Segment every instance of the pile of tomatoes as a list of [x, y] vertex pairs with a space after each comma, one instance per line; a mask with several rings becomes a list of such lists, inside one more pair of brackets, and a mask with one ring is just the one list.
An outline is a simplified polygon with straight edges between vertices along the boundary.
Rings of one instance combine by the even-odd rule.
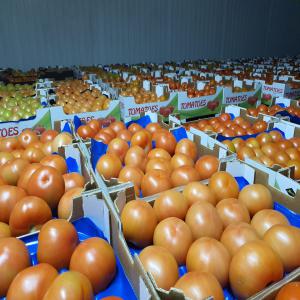
[[273, 116], [280, 112], [285, 111], [289, 113], [292, 116], [300, 117], [300, 108], [296, 106], [282, 107], [278, 105], [274, 105], [269, 107], [263, 104], [262, 104], [255, 108], [249, 108], [248, 107], [247, 112], [250, 116], [257, 117], [259, 113], [261, 113]]
[[[260, 184], [247, 185], [240, 192], [237, 181], [228, 173], [220, 171], [210, 177], [208, 185], [197, 182], [191, 182], [185, 186], [182, 192], [171, 190], [160, 193], [152, 203], [139, 200], [132, 200], [125, 204], [120, 216], [124, 236], [129, 246], [134, 250], [142, 249], [139, 258], [144, 267], [153, 277], [158, 287], [167, 291], [173, 287], [182, 290], [186, 296], [192, 299], [204, 299], [212, 295], [216, 300], [224, 299], [223, 288], [229, 288], [237, 299], [245, 299], [260, 291], [273, 282], [281, 280], [285, 272], [289, 272], [300, 266], [300, 229], [291, 226], [287, 218], [280, 212], [273, 210], [273, 201], [272, 196], [268, 188]], [[182, 276], [178, 275], [180, 266], [186, 266], [187, 273]]]
[[[81, 242], [79, 240], [78, 234], [75, 227], [67, 221], [62, 219], [53, 219], [44, 224], [41, 229], [38, 236], [38, 244], [36, 256], [39, 263], [32, 265], [30, 254], [25, 244], [19, 239], [12, 237], [0, 238], [0, 297], [6, 296], [6, 300], [21, 300], [25, 299], [42, 300], [61, 300], [72, 299], [90, 300], [94, 299], [94, 295], [106, 289], [116, 275], [117, 271], [117, 267], [116, 260], [113, 249], [105, 240], [97, 237], [89, 238]], [[103, 299], [109, 299], [122, 300], [120, 297], [108, 297]], [[70, 270], [58, 274], [67, 268]]]
[[7, 236], [19, 236], [39, 229], [41, 225], [50, 220], [56, 212], [60, 218], [69, 218], [72, 207], [72, 198], [80, 195], [83, 190], [85, 183], [85, 179], [79, 173], [67, 173], [67, 165], [65, 159], [61, 156], [56, 154], [52, 154], [53, 150], [62, 144], [67, 144], [72, 142], [72, 137], [66, 133], [59, 133], [54, 130], [50, 130], [44, 131], [42, 135], [38, 136], [33, 130], [26, 129], [17, 137], [4, 138], [0, 140], [0, 237]]
[[97, 120], [93, 120], [83, 126], [91, 128], [95, 128], [99, 131], [93, 138], [107, 144], [107, 152], [99, 158], [96, 167], [97, 171], [107, 180], [114, 178], [118, 178], [120, 182], [133, 182], [135, 187], [136, 194], [139, 195], [141, 190], [143, 196], [149, 196], [169, 189], [173, 187], [184, 185], [192, 181], [200, 181], [208, 178], [219, 169], [219, 161], [217, 157], [210, 155], [205, 155], [201, 156], [195, 143], [187, 138], [184, 138], [177, 142], [174, 135], [166, 129], [162, 128], [160, 124], [156, 123], [150, 123], [144, 128], [137, 123], [133, 123], [126, 128], [126, 125], [120, 121], [113, 122], [108, 127], [100, 129], [99, 125]]
[[190, 123], [185, 125], [185, 127], [188, 131], [192, 127], [193, 127], [202, 131], [209, 132], [215, 132], [223, 136], [227, 137], [231, 137], [256, 134], [263, 132], [267, 129], [268, 125], [266, 121], [260, 120], [255, 121], [252, 123], [240, 116], [236, 117], [232, 120], [230, 114], [226, 113], [222, 113], [220, 116], [208, 119], [204, 119], [196, 122]]
[[285, 139], [281, 133], [281, 132], [277, 130], [262, 133], [255, 137], [248, 138], [247, 140], [243, 140], [240, 138], [236, 138], [231, 141], [227, 140], [223, 142], [230, 150], [237, 153], [237, 157], [242, 160], [246, 158], [252, 159], [269, 167], [276, 165], [283, 167], [294, 167], [294, 177], [296, 180], [300, 179], [300, 138], [296, 137], [289, 139]]

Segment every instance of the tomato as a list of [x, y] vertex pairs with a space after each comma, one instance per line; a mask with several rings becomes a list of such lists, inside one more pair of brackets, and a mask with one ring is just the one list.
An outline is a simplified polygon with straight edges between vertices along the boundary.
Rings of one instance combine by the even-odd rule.
[[[246, 298], [251, 296], [265, 288], [268, 284], [282, 279], [283, 275], [283, 266], [279, 256], [264, 242], [259, 240], [257, 241], [252, 241], [247, 243], [240, 248], [233, 257], [230, 265], [229, 274], [230, 285], [234, 295], [238, 298]], [[249, 279], [251, 275], [251, 281]]]
[[26, 160], [20, 158], [16, 158], [8, 162], [0, 168], [0, 170], [1, 178], [8, 184], [12, 185], [16, 185], [21, 173], [29, 164], [30, 163]]
[[202, 180], [210, 178], [213, 174], [217, 172], [219, 167], [219, 160], [217, 157], [210, 155], [204, 155], [198, 159], [195, 165], [195, 167], [198, 172], [200, 176], [200, 180]]
[[14, 279], [9, 287], [6, 299], [9, 300], [37, 300], [42, 299], [49, 287], [58, 275], [58, 273], [55, 268], [48, 264], [41, 263], [37, 265], [29, 267], [20, 272]]
[[92, 285], [95, 294], [105, 289], [110, 283], [116, 275], [116, 260], [114, 254], [113, 248], [104, 240], [100, 238], [94, 237], [85, 240], [79, 244], [72, 255], [70, 263], [70, 271], [77, 271], [85, 275], [90, 281]]
[[198, 181], [200, 180], [200, 175], [198, 171], [193, 167], [189, 166], [182, 166], [177, 168], [172, 172], [171, 177], [171, 182], [174, 187], [185, 185], [189, 183], [189, 182]]
[[[126, 241], [134, 245], [139, 248], [141, 248], [152, 244], [153, 235], [155, 228], [157, 224], [157, 218], [154, 210], [150, 204], [146, 202], [138, 200], [128, 201], [124, 207], [121, 213], [121, 220], [123, 231], [124, 236]], [[147, 223], [147, 226], [142, 225]]]
[[217, 205], [216, 208], [221, 219], [224, 225], [224, 227], [226, 227], [230, 224], [241, 222], [244, 222], [249, 223], [250, 221], [250, 216], [247, 207], [241, 202], [234, 198], [229, 198], [221, 200]]
[[17, 186], [26, 190], [28, 185], [28, 182], [33, 173], [42, 166], [40, 163], [33, 163], [29, 165], [28, 165], [21, 173], [17, 183]]
[[30, 266], [30, 257], [27, 249], [25, 245], [22, 241], [12, 237], [5, 238], [1, 238], [0, 241], [0, 296], [3, 297], [5, 296], [8, 290], [9, 286], [17, 274], [24, 269]]
[[199, 182], [191, 182], [186, 185], [183, 190], [183, 194], [184, 198], [188, 201], [189, 207], [193, 204], [199, 201], [205, 201], [209, 202], [213, 205], [216, 205], [216, 197], [214, 193], [209, 188], [209, 187]]
[[108, 153], [106, 154], [101, 156], [96, 165], [96, 168], [99, 174], [103, 176], [106, 180], [108, 180], [112, 178], [118, 178], [120, 172], [122, 168], [122, 164], [120, 158], [114, 154], [110, 154]]
[[18, 141], [23, 148], [25, 148], [30, 144], [34, 142], [39, 140], [39, 139], [36, 133], [30, 129], [26, 129], [17, 137]]
[[227, 226], [222, 234], [220, 241], [227, 249], [232, 256], [238, 251], [238, 249], [248, 242], [260, 239], [258, 235], [254, 229], [250, 224], [242, 222], [237, 223], [231, 224]]
[[10, 137], [6, 138], [0, 139], [0, 151], [3, 152], [12, 152], [14, 150], [22, 148], [22, 147], [17, 139], [18, 138], [13, 137]]
[[62, 147], [63, 145], [67, 145], [72, 143], [73, 139], [71, 134], [67, 132], [62, 132], [55, 137], [52, 142], [52, 151], [54, 152], [58, 152], [58, 148]]
[[55, 168], [48, 166], [42, 166], [34, 172], [28, 181], [27, 191], [29, 195], [40, 197], [46, 201], [50, 207], [52, 209], [56, 208], [58, 203], [60, 199], [64, 193], [65, 189], [64, 181], [62, 175]]
[[228, 284], [229, 268], [231, 257], [228, 251], [222, 243], [212, 238], [203, 237], [196, 240], [191, 246], [188, 251], [186, 260], [186, 264], [188, 271], [201, 271], [208, 272], [214, 275], [220, 283], [223, 288]]
[[44, 224], [41, 229], [39, 234], [38, 241], [37, 257], [39, 262], [47, 263], [59, 270], [60, 268], [68, 267], [72, 255], [78, 243], [78, 237], [77, 232], [75, 228], [72, 224], [65, 220], [61, 219], [53, 219]]
[[0, 238], [9, 237], [11, 236], [11, 232], [8, 224], [4, 223], [5, 222], [0, 222]]
[[45, 156], [45, 155], [42, 149], [39, 149], [32, 147], [30, 144], [23, 152], [21, 156], [24, 160], [28, 160], [31, 163], [39, 163]]
[[251, 184], [253, 185], [248, 185], [243, 188], [239, 194], [238, 199], [240, 201], [245, 204], [249, 212], [251, 217], [259, 211], [263, 209], [269, 209], [273, 208], [273, 202], [271, 193], [268, 188], [261, 184]]
[[153, 277], [158, 287], [167, 290], [174, 286], [179, 276], [177, 263], [175, 259], [169, 251], [162, 247], [158, 246], [149, 246], [140, 251], [139, 258], [145, 270], [150, 273]]
[[68, 271], [57, 276], [48, 289], [43, 299], [44, 300], [92, 300], [94, 299], [92, 286], [90, 282], [86, 276], [78, 272]]
[[74, 188], [79, 187], [83, 188], [85, 184], [85, 178], [80, 174], [76, 172], [70, 172], [72, 173], [67, 173], [63, 175], [63, 177], [65, 185], [65, 192], [69, 191], [69, 190]]
[[159, 130], [153, 135], [153, 139], [155, 142], [155, 147], [157, 148], [161, 148], [165, 150], [171, 155], [173, 155], [175, 151], [176, 145], [176, 140], [173, 134], [167, 131]]
[[86, 125], [81, 125], [77, 130], [77, 134], [83, 139], [92, 138], [94, 137], [96, 133], [90, 126]]
[[[204, 201], [200, 201], [193, 204], [189, 209], [186, 215], [185, 221], [192, 231], [193, 237], [195, 239], [202, 237], [211, 237], [219, 239], [222, 233], [223, 229], [223, 224], [221, 219], [218, 214], [216, 209], [211, 203]], [[214, 224], [214, 226], [211, 225]]]
[[43, 143], [49, 142], [53, 141], [55, 137], [59, 134], [56, 130], [49, 129], [49, 130], [44, 131], [40, 137], [40, 141]]
[[54, 168], [58, 170], [62, 175], [66, 173], [67, 171], [67, 165], [65, 160], [62, 156], [55, 154], [51, 154], [53, 155], [49, 155], [42, 159], [40, 162], [43, 166], [49, 166]]
[[18, 187], [7, 185], [4, 185], [0, 186], [0, 222], [4, 222], [8, 224], [10, 216], [12, 210], [16, 203], [26, 196], [28, 194], [23, 189]]
[[127, 129], [126, 128], [125, 124], [121, 121], [116, 121], [112, 123], [109, 125], [109, 129], [110, 128], [116, 133], [114, 134], [118, 134], [121, 130]]
[[126, 166], [122, 168], [119, 174], [118, 180], [121, 182], [131, 182], [134, 184], [135, 194], [139, 196], [141, 184], [142, 179], [144, 175], [143, 171], [141, 171], [138, 167], [130, 166]]
[[0, 167], [2, 166], [7, 162], [13, 159], [14, 159], [14, 157], [12, 153], [8, 152], [0, 152]]
[[58, 207], [58, 217], [64, 219], [68, 219], [71, 215], [73, 207], [73, 199], [80, 196], [83, 190], [84, 189], [80, 187], [76, 187], [67, 191], [62, 197], [59, 202]]
[[125, 129], [124, 129], [120, 131], [119, 131], [117, 135], [118, 138], [120, 138], [125, 141], [128, 142], [131, 140], [132, 134], [129, 130]]
[[140, 169], [144, 172], [146, 167], [147, 159], [146, 155], [144, 151], [141, 147], [137, 146], [133, 146], [131, 147], [130, 147], [126, 154], [124, 161], [126, 166], [132, 166], [136, 167]]
[[160, 193], [159, 195], [156, 199], [154, 203], [153, 207], [155, 211], [158, 221], [160, 221], [166, 218], [171, 217], [176, 217], [180, 219], [184, 219], [186, 215], [187, 211], [189, 207], [187, 199], [184, 198], [183, 194], [174, 190], [171, 190]]
[[169, 177], [169, 173], [161, 170], [152, 170], [147, 173], [144, 176], [141, 182], [141, 187], [142, 193], [144, 197], [158, 193], [169, 189], [173, 187], [172, 186], [171, 180]]
[[180, 168], [178, 167], [185, 166], [189, 166], [193, 167], [194, 166], [194, 162], [193, 159], [184, 154], [178, 153], [179, 154], [174, 154], [172, 158], [171, 159], [171, 165], [173, 169]]
[[221, 286], [217, 279], [211, 273], [196, 271], [193, 272], [189, 272], [182, 276], [176, 283], [174, 287], [179, 290], [183, 291], [185, 296], [191, 299], [199, 300], [202, 299], [206, 299], [212, 296], [214, 300], [224, 300], [223, 291]]
[[151, 136], [151, 135], [148, 131], [143, 129], [133, 134], [132, 138], [131, 139], [131, 145], [134, 146], [138, 146], [142, 148], [147, 153], [152, 149]]
[[265, 234], [263, 238], [266, 243], [277, 253], [283, 263], [285, 271], [289, 272], [300, 266], [300, 258], [298, 254], [300, 250], [300, 229], [295, 227], [284, 224], [278, 224], [271, 227]]
[[239, 194], [239, 187], [236, 181], [233, 176], [232, 177], [229, 173], [222, 171], [220, 171], [214, 174], [213, 174], [209, 181], [209, 188], [215, 193], [217, 200], [217, 202], [223, 199], [230, 198], [237, 198]]
[[172, 166], [170, 160], [167, 160], [163, 158], [151, 158], [153, 159], [149, 159], [147, 163], [145, 172], [147, 173], [148, 172], [152, 170], [161, 170], [166, 172], [170, 174], [171, 174], [172, 170]]
[[23, 235], [31, 231], [35, 231], [39, 229], [41, 225], [45, 223], [52, 218], [51, 210], [47, 203], [42, 199], [38, 197], [32, 196], [27, 196], [18, 201], [13, 208], [10, 215], [9, 221], [9, 225], [13, 236], [18, 236]]
[[197, 157], [197, 149], [196, 144], [192, 141], [186, 138], [184, 138], [178, 142], [175, 148], [175, 152], [176, 154], [180, 153], [186, 155], [191, 158], [195, 161]]
[[170, 251], [170, 252], [174, 257], [179, 265], [184, 265], [186, 260], [187, 253], [193, 241], [192, 233], [190, 229], [186, 223], [180, 219], [175, 217], [169, 217], [160, 222], [156, 227], [154, 232], [153, 241], [153, 245], [160, 246]]
[[129, 147], [126, 141], [125, 141], [120, 138], [115, 138], [109, 142], [107, 150], [107, 153], [113, 154], [119, 157], [122, 163], [123, 161], [124, 163], [124, 159]]
[[282, 287], [277, 295], [275, 300], [296, 300], [300, 299], [300, 282], [298, 281], [294, 282], [291, 282], [286, 284]]

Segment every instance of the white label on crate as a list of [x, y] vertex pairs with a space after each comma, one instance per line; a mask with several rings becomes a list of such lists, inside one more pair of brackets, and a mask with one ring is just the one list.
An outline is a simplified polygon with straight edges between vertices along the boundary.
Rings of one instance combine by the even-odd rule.
[[155, 72], [154, 75], [155, 73], [155, 78], [160, 78], [161, 76], [161, 70], [157, 70], [159, 71], [155, 71]]
[[236, 117], [240, 116], [240, 114], [241, 108], [237, 106], [231, 105], [225, 107], [225, 111], [226, 113], [230, 113], [234, 115], [234, 117]]
[[156, 88], [156, 93], [157, 97], [159, 97], [163, 95], [164, 93], [164, 87], [160, 85], [157, 85]]
[[202, 81], [197, 81], [197, 90], [203, 90], [205, 86], [205, 83]]
[[125, 81], [127, 79], [129, 75], [128, 72], [123, 72], [122, 76]]
[[239, 80], [235, 80], [233, 84], [235, 88], [236, 87], [242, 88], [243, 84], [243, 81]]
[[218, 82], [220, 82], [222, 80], [222, 76], [218, 75], [215, 76], [215, 81]]
[[151, 299], [151, 295], [142, 277], [140, 275], [139, 278], [139, 300], [149, 300]]
[[149, 80], [144, 80], [143, 83], [143, 88], [147, 91], [149, 91], [151, 86], [151, 84]]

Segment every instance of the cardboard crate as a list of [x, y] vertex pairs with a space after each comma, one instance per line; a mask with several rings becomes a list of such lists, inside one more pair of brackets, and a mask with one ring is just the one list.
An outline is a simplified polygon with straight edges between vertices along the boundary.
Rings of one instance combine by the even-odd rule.
[[65, 114], [62, 107], [60, 106], [56, 106], [50, 107], [51, 119], [51, 123], [53, 127], [54, 125], [55, 120], [56, 121], [67, 120], [73, 120], [75, 115], [83, 121], [87, 122], [93, 119], [106, 118], [109, 116], [114, 117], [115, 120], [120, 120], [120, 110], [119, 101], [117, 100], [112, 100], [111, 99], [110, 104], [108, 109], [94, 112], [88, 112], [76, 114]]
[[[249, 184], [258, 183], [262, 184], [269, 189], [275, 202], [274, 209], [278, 210], [286, 215], [292, 225], [300, 227], [300, 193], [298, 190], [293, 197], [285, 194], [278, 190], [276, 186], [271, 185], [270, 175], [256, 168], [238, 160], [233, 160], [231, 161], [223, 162], [220, 166], [220, 170], [230, 172], [234, 177], [242, 179], [240, 182], [240, 187], [244, 185], [244, 181]], [[133, 186], [130, 182], [121, 187], [110, 190], [110, 197], [113, 204], [112, 210], [114, 208], [116, 217], [119, 223], [119, 227], [121, 227], [120, 215], [124, 207], [127, 202], [136, 199]], [[153, 285], [161, 300], [169, 300], [173, 299], [180, 300], [187, 300], [187, 298], [179, 291], [173, 288], [168, 291], [158, 288], [151, 274], [146, 272], [141, 263], [136, 252], [133, 256], [139, 266], [139, 271], [148, 283], [149, 286]], [[268, 287], [250, 298], [254, 300], [273, 299], [264, 295], [270, 295], [270, 291], [271, 287]], [[291, 273], [282, 280], [271, 286], [281, 286], [292, 277]], [[146, 200], [149, 204], [153, 205], [157, 195], [153, 195]], [[125, 247], [130, 251], [128, 246], [122, 233], [120, 232], [120, 238]], [[174, 189], [181, 192], [181, 187]], [[202, 182], [207, 184], [207, 181]], [[226, 294], [229, 291], [225, 291]]]

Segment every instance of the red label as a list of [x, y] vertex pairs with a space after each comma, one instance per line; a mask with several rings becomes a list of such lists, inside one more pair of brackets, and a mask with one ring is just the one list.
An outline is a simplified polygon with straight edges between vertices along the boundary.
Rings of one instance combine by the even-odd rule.
[[143, 106], [139, 107], [131, 108], [128, 109], [128, 115], [131, 116], [137, 115], [143, 113], [150, 111], [153, 112], [157, 112], [159, 110], [159, 106], [158, 105], [154, 105], [152, 106]]
[[191, 102], [181, 103], [181, 109], [191, 109], [200, 108], [206, 106], [207, 102], [207, 100], [205, 99], [201, 99], [203, 100], [189, 101]]
[[8, 128], [0, 128], [0, 137], [10, 137], [19, 135], [19, 128], [17, 127], [10, 127]]
[[247, 99], [247, 95], [241, 95], [237, 96], [231, 97], [226, 97], [225, 99], [225, 103], [228, 104], [240, 103], [246, 101]]

